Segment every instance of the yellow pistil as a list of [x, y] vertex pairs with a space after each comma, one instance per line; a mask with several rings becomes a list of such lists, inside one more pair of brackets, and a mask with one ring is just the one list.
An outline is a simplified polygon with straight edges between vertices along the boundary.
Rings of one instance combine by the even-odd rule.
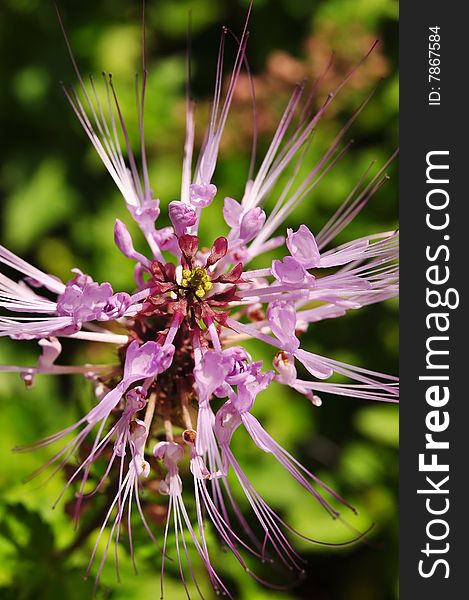
[[202, 298], [209, 291], [214, 287], [207, 272], [207, 270], [201, 267], [197, 267], [191, 270], [183, 269], [182, 275], [181, 286], [189, 290], [198, 298]]

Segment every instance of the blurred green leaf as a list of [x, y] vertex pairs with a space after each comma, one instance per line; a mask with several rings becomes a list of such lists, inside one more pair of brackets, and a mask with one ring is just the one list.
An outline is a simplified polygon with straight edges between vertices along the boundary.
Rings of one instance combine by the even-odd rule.
[[63, 221], [72, 214], [76, 208], [77, 196], [67, 185], [64, 165], [56, 159], [49, 158], [42, 161], [33, 174], [28, 177], [25, 171], [21, 170], [17, 172], [15, 176], [16, 182], [15, 191], [9, 195], [5, 209], [5, 216], [4, 239], [13, 248], [18, 251], [24, 251], [40, 238], [44, 233]]
[[397, 407], [391, 406], [371, 406], [361, 410], [355, 417], [356, 428], [364, 435], [379, 442], [393, 446], [397, 446], [399, 438], [399, 416]]

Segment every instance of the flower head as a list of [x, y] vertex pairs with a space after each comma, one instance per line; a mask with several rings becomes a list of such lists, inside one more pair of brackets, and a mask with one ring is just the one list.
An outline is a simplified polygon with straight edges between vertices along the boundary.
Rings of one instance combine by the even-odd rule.
[[[63, 466], [93, 431], [92, 447], [65, 486], [82, 476], [77, 506], [101, 490], [108, 478], [114, 478], [116, 492], [94, 547], [90, 567], [107, 522], [113, 522], [97, 576], [101, 573], [111, 539], [119, 540], [124, 512], [134, 503], [147, 531], [161, 552], [163, 576], [170, 522], [174, 527], [178, 565], [185, 586], [188, 571], [195, 580], [185, 536], [191, 540], [215, 588], [230, 594], [212, 566], [204, 525], [208, 519], [224, 544], [233, 552], [242, 568], [259, 580], [242, 555], [245, 551], [261, 559], [274, 557], [290, 569], [302, 570], [301, 562], [285, 532], [296, 533], [267, 504], [241, 467], [231, 447], [232, 436], [242, 426], [257, 449], [272, 456], [302, 488], [335, 519], [339, 514], [330, 499], [352, 507], [278, 444], [255, 416], [257, 399], [270, 385], [286, 385], [307, 397], [316, 407], [322, 403], [316, 392], [384, 401], [397, 401], [397, 378], [314, 354], [302, 345], [302, 333], [312, 324], [397, 295], [397, 235], [389, 231], [326, 249], [380, 187], [382, 173], [364, 190], [357, 189], [316, 236], [305, 223], [295, 231], [284, 222], [332, 166], [346, 127], [307, 174], [284, 183], [274, 209], [268, 210], [266, 200], [289, 167], [300, 159], [334, 93], [315, 114], [308, 102], [301, 108], [302, 86], [296, 87], [269, 149], [255, 176], [247, 182], [241, 202], [229, 197], [220, 199], [214, 180], [220, 141], [246, 52], [247, 34], [243, 31], [226, 93], [222, 95], [221, 72], [225, 32], [222, 39], [215, 95], [206, 138], [196, 168], [192, 169], [194, 120], [192, 103], [187, 104], [187, 133], [180, 198], [167, 204], [153, 197], [144, 153], [139, 174], [111, 78], [106, 84], [113, 100], [106, 114], [77, 71], [84, 102], [73, 92], [64, 90], [75, 113], [123, 197], [126, 206], [148, 244], [147, 253], [137, 252], [126, 224], [117, 218], [114, 225], [115, 244], [125, 257], [136, 262], [135, 290], [114, 292], [109, 282], [98, 283], [77, 268], [69, 282], [61, 282], [0, 246], [0, 261], [23, 277], [17, 282], [2, 274], [0, 280], [0, 305], [6, 313], [0, 319], [0, 334], [15, 340], [36, 339], [42, 350], [36, 367], [3, 366], [3, 370], [20, 372], [30, 386], [36, 374], [80, 373], [95, 385], [96, 404], [72, 426], [33, 445], [37, 447], [60, 443], [69, 433], [75, 436], [49, 461]], [[56, 365], [61, 349], [58, 337], [115, 345], [117, 358], [113, 365]], [[159, 492], [169, 498], [162, 545], [147, 521], [139, 494], [148, 482], [157, 481]], [[199, 225], [209, 204], [218, 206], [230, 231], [214, 236], [208, 249], [200, 245]], [[251, 531], [234, 498], [228, 476], [232, 470], [257, 520], [257, 534]], [[245, 339], [260, 340], [272, 350], [274, 371], [250, 355], [242, 345]], [[109, 463], [93, 492], [83, 492], [95, 462], [106, 456]], [[182, 462], [188, 457], [195, 496], [182, 478]], [[166, 208], [172, 227], [157, 227], [157, 219]], [[122, 150], [115, 130], [120, 124], [127, 151]], [[300, 364], [312, 377], [305, 380], [297, 377]], [[262, 268], [249, 268], [254, 258], [265, 261]], [[345, 384], [329, 381], [334, 374], [347, 378]], [[195, 520], [185, 508], [189, 501], [195, 506]], [[272, 260], [267, 253], [276, 248], [282, 258]], [[165, 473], [153, 467], [158, 460]], [[133, 557], [130, 525], [127, 530]], [[164, 431], [164, 440], [153, 442]]]

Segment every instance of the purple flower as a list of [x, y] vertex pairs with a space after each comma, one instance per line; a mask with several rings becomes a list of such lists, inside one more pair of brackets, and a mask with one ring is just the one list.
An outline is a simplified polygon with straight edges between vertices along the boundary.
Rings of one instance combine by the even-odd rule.
[[62, 350], [62, 346], [57, 338], [52, 337], [48, 339], [46, 338], [41, 338], [38, 342], [42, 349], [42, 353], [38, 360], [38, 367], [41, 368], [46, 369], [52, 366], [56, 360], [60, 355]]
[[246, 212], [242, 217], [240, 224], [239, 238], [246, 244], [257, 236], [265, 222], [266, 218], [265, 212], [259, 207], [254, 207]]
[[123, 254], [127, 257], [140, 262], [148, 267], [151, 262], [147, 257], [137, 252], [134, 248], [131, 236], [125, 224], [120, 220], [116, 218], [114, 229], [114, 240], [116, 245]]
[[281, 343], [283, 348], [288, 352], [294, 352], [300, 347], [300, 342], [295, 334], [297, 317], [294, 305], [290, 302], [281, 300], [276, 300], [269, 305], [267, 312], [267, 317], [271, 330]]
[[287, 247], [290, 252], [292, 257], [305, 268], [307, 269], [320, 266], [320, 253], [314, 236], [306, 225], [302, 224], [296, 233], [291, 229], [287, 229], [287, 238], [286, 243]]
[[236, 385], [243, 380], [250, 374], [252, 359], [248, 352], [242, 346], [233, 346], [223, 351], [224, 356], [232, 359], [232, 368], [225, 378], [226, 383], [232, 385]]
[[224, 202], [223, 215], [225, 220], [228, 225], [234, 228], [239, 227], [242, 215], [243, 209], [241, 205], [234, 199], [229, 197], [225, 197]]
[[[302, 342], [302, 335], [311, 325], [398, 295], [398, 235], [394, 232], [378, 233], [334, 247], [334, 241], [384, 183], [384, 168], [369, 185], [360, 183], [316, 236], [302, 223], [295, 232], [284, 224], [294, 209], [312, 192], [319, 179], [335, 164], [337, 150], [359, 109], [318, 163], [308, 167], [305, 150], [328, 106], [345, 81], [331, 94], [315, 115], [308, 99], [302, 104], [303, 87], [296, 87], [259, 170], [248, 177], [241, 202], [227, 196], [221, 208], [229, 232], [215, 232], [207, 245], [199, 239], [199, 225], [208, 215], [203, 209], [215, 202], [217, 188], [213, 181], [226, 120], [246, 54], [247, 28], [240, 37], [231, 75], [223, 94], [222, 71], [226, 30], [222, 35], [214, 97], [204, 144], [193, 169], [194, 133], [194, 106], [188, 101], [180, 199], [167, 204], [155, 198], [150, 185], [143, 131], [145, 76], [140, 93], [141, 166], [135, 159], [112, 80], [105, 80], [110, 101], [105, 110], [76, 69], [83, 99], [73, 91], [64, 90], [79, 121], [123, 197], [126, 206], [148, 247], [143, 253], [136, 251], [127, 225], [117, 218], [114, 225], [114, 242], [125, 257], [135, 262], [136, 290], [114, 292], [110, 282], [99, 283], [75, 268], [73, 280], [65, 283], [41, 271], [0, 245], [0, 262], [18, 274], [18, 280], [0, 274], [0, 333], [15, 342], [36, 339], [41, 350], [36, 366], [4, 365], [0, 370], [19, 373], [30, 387], [38, 375], [81, 374], [94, 389], [95, 405], [72, 425], [19, 451], [63, 444], [39, 472], [53, 463], [65, 468], [71, 455], [85, 455], [68, 480], [65, 490], [82, 478], [77, 491], [76, 517], [84, 503], [106, 488], [110, 504], [92, 552], [89, 571], [108, 523], [111, 528], [97, 572], [98, 581], [112, 540], [117, 546], [125, 513], [131, 554], [134, 558], [131, 523], [133, 505], [162, 558], [161, 587], [162, 591], [170, 523], [174, 531], [177, 563], [185, 590], [189, 576], [200, 593], [186, 542], [189, 538], [217, 591], [230, 595], [211, 563], [205, 522], [210, 521], [220, 540], [250, 577], [266, 584], [244, 558], [245, 551], [262, 560], [277, 560], [291, 570], [302, 571], [302, 564], [285, 532], [296, 533], [264, 500], [237, 461], [231, 442], [238, 428], [244, 427], [254, 447], [270, 456], [335, 519], [338, 514], [328, 497], [352, 507], [277, 443], [255, 415], [263, 393], [270, 385], [286, 385], [320, 407], [322, 394], [395, 402], [398, 396], [397, 378], [313, 353]], [[61, 352], [59, 337], [115, 346], [113, 364], [58, 365]], [[144, 513], [153, 500], [139, 495], [146, 485], [168, 497], [165, 525], [155, 534]], [[257, 340], [276, 353], [271, 371], [242, 347], [245, 340]], [[256, 523], [252, 530], [238, 503], [232, 485], [243, 491]], [[91, 493], [86, 493], [98, 458], [109, 461]], [[156, 227], [161, 210], [167, 211], [173, 227]], [[148, 443], [158, 437], [150, 463]], [[266, 200], [279, 190], [273, 210]], [[281, 260], [271, 260], [267, 254], [276, 248]], [[311, 376], [300, 380], [297, 365]], [[186, 487], [187, 461], [193, 481]], [[118, 127], [125, 142], [125, 151], [120, 147]], [[309, 269], [329, 269], [313, 275]], [[340, 384], [330, 377], [340, 375]]]
[[300, 262], [299, 262], [294, 258], [287, 256], [282, 261], [278, 260], [274, 260], [272, 264], [272, 273], [279, 282], [287, 286], [296, 287], [300, 286], [303, 288], [313, 287], [315, 282], [315, 277], [307, 272]]
[[179, 201], [174, 201], [169, 204], [169, 215], [177, 236], [180, 236], [186, 233], [188, 228], [194, 225], [197, 221], [197, 215], [195, 210], [191, 206]]
[[287, 352], [281, 351], [274, 358], [273, 364], [278, 373], [275, 377], [275, 380], [280, 383], [288, 386], [305, 395], [315, 406], [319, 406], [322, 404], [322, 400], [316, 395], [308, 387], [304, 386], [297, 376], [297, 370], [294, 364], [295, 360], [294, 356]]
[[124, 367], [124, 379], [131, 378], [142, 379], [153, 376], [168, 369], [171, 363], [175, 349], [172, 344], [162, 346], [155, 342], [147, 342], [140, 346], [136, 340], [127, 347], [126, 357]]
[[[127, 505], [127, 519], [130, 520], [132, 507], [132, 498], [135, 498], [139, 515], [149, 535], [159, 550], [160, 548], [150, 529], [142, 510], [139, 497], [141, 480], [147, 478], [150, 473], [150, 464], [144, 459], [144, 451], [148, 436], [148, 427], [143, 421], [136, 419], [126, 423], [126, 427], [123, 435], [130, 450], [130, 458], [125, 476], [123, 474], [123, 460], [125, 453], [121, 454], [121, 475], [117, 492], [106, 515], [103, 525], [100, 530], [92, 552], [87, 571], [89, 574], [101, 540], [104, 534], [105, 527], [110, 521], [115, 508], [116, 513], [96, 576], [96, 584], [97, 586], [112, 540], [117, 545], [120, 537], [125, 510]], [[134, 553], [131, 530], [129, 527], [129, 543], [132, 560], [134, 560]], [[114, 451], [112, 460], [119, 455]]]
[[143, 231], [152, 231], [154, 224], [160, 213], [159, 201], [152, 198], [145, 198], [138, 207], [131, 207], [130, 211], [134, 219], [140, 226]]
[[194, 375], [199, 396], [199, 404], [207, 402], [215, 391], [218, 388], [223, 384], [226, 378], [232, 371], [234, 367], [234, 359], [231, 353], [227, 354], [220, 352], [211, 351], [204, 354], [199, 364], [194, 369]]
[[211, 204], [216, 194], [217, 190], [216, 185], [210, 184], [191, 184], [189, 192], [190, 203], [197, 208], [204, 208]]
[[102, 399], [98, 405], [89, 412], [86, 418], [89, 423], [95, 423], [106, 418], [115, 407], [131, 384], [144, 379], [153, 378], [164, 371], [168, 369], [172, 361], [175, 349], [173, 345], [169, 344], [162, 346], [154, 341], [147, 342], [140, 346], [138, 342], [134, 340], [127, 349], [123, 371], [123, 376], [121, 382], [114, 388]]
[[112, 295], [109, 299], [98, 319], [102, 321], [109, 320], [115, 320], [119, 319], [124, 316], [128, 309], [131, 305], [132, 301], [131, 297], [128, 293], [124, 292], [119, 292]]
[[[184, 448], [179, 444], [172, 441], [158, 442], [154, 447], [153, 454], [155, 458], [162, 460], [167, 470], [166, 478], [160, 481], [159, 492], [170, 497], [162, 551], [161, 582], [161, 597], [164, 597], [164, 573], [168, 531], [171, 518], [173, 516], [175, 534], [177, 538], [181, 537], [190, 574], [197, 588], [198, 586], [187, 550], [185, 538], [188, 533], [208, 573], [214, 589], [218, 590], [231, 598], [231, 595], [213, 568], [211, 564], [204, 533], [199, 519], [198, 526], [198, 535], [189, 518], [182, 495], [182, 480], [179, 474], [178, 463], [184, 458]], [[181, 579], [188, 595], [187, 587], [181, 560], [179, 546], [177, 546], [178, 558]]]
[[182, 482], [178, 470], [178, 464], [184, 456], [184, 449], [181, 445], [174, 442], [160, 442], [155, 445], [153, 452], [155, 458], [163, 460], [165, 467], [169, 470], [164, 480], [161, 481], [159, 488], [160, 492], [166, 495], [180, 495], [182, 491]]
[[57, 314], [60, 316], [70, 316], [73, 323], [80, 326], [84, 322], [95, 320], [99, 320], [113, 293], [112, 286], [108, 283], [100, 284], [93, 282], [91, 278], [75, 268], [76, 275], [75, 278], [68, 282], [64, 292], [58, 297], [57, 304]]
[[261, 373], [262, 362], [251, 363], [250, 373], [247, 376], [237, 383], [237, 395], [231, 397], [231, 401], [235, 407], [240, 412], [250, 411], [258, 394], [265, 390], [269, 386], [275, 374], [271, 371], [265, 373]]

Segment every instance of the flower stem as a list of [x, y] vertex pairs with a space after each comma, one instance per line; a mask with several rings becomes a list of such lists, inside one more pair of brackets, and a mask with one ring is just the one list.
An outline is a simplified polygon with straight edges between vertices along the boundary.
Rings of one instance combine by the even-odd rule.
[[189, 409], [188, 398], [187, 394], [182, 393], [181, 396], [181, 413], [184, 426], [187, 429], [193, 429], [192, 422]]
[[156, 402], [156, 393], [151, 393], [147, 404], [146, 409], [144, 420], [144, 422], [149, 432], [151, 426], [155, 410]]
[[165, 418], [163, 422], [165, 432], [166, 440], [170, 442], [174, 441], [173, 430], [171, 420], [167, 418]]

